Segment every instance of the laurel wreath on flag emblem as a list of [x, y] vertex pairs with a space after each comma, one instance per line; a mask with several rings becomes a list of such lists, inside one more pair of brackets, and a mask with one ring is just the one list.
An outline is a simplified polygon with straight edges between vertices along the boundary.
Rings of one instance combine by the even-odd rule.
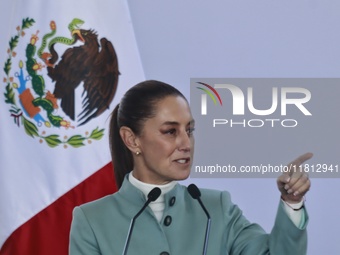
[[[23, 127], [27, 135], [33, 138], [38, 138], [40, 143], [45, 143], [52, 148], [62, 145], [66, 148], [70, 146], [77, 148], [92, 143], [92, 140], [100, 140], [104, 135], [104, 129], [97, 127], [90, 131], [85, 131], [84, 134], [60, 135], [58, 131], [73, 129], [86, 124], [107, 110], [114, 97], [117, 87], [119, 74], [117, 57], [111, 42], [102, 37], [99, 44], [96, 32], [79, 28], [85, 23], [81, 19], [75, 18], [67, 25], [72, 37], [56, 36], [57, 29], [55, 20], [50, 22], [50, 30], [40, 37], [39, 31], [32, 35], [20, 54], [15, 52], [21, 39], [25, 37], [25, 30], [30, 29], [35, 23], [34, 19], [26, 18], [22, 20], [22, 25], [17, 27], [17, 34], [9, 40], [8, 56], [3, 69], [6, 75], [4, 79], [5, 84], [5, 103], [10, 105], [9, 113], [18, 127]], [[83, 85], [81, 114], [76, 115], [75, 96], [75, 90], [79, 85]], [[65, 50], [55, 50], [61, 44]]]

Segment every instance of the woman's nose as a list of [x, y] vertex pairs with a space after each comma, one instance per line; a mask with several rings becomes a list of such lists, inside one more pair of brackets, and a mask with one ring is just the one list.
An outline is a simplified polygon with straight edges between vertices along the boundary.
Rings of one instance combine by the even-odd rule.
[[186, 132], [180, 135], [179, 147], [177, 148], [181, 151], [190, 151], [191, 147], [191, 143], [192, 143], [190, 135]]

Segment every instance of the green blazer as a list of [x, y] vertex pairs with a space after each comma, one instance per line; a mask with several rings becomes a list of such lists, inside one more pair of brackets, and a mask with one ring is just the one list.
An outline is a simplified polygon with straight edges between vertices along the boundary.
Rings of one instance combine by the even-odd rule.
[[[241, 210], [231, 202], [229, 192], [201, 189], [201, 198], [211, 217], [211, 226], [207, 254], [212, 255], [258, 255], [263, 254], [286, 255], [301, 255], [306, 254], [307, 240], [306, 228], [301, 229], [297, 228], [285, 213], [283, 206], [280, 202], [274, 226], [270, 234], [266, 233], [259, 225], [250, 223], [242, 214]], [[207, 218], [199, 203], [191, 197], [184, 186], [177, 184], [172, 190], [165, 195], [165, 206], [163, 218], [159, 224], [152, 211], [149, 207], [136, 219], [128, 251], [128, 255], [154, 255], [158, 254], [183, 255], [202, 255]], [[142, 207], [146, 200], [142, 192], [133, 186], [126, 177], [120, 190], [114, 194], [80, 206], [74, 209], [70, 235], [70, 245], [69, 249], [70, 255], [92, 255], [96, 254], [109, 255], [118, 255], [122, 254], [131, 219]], [[308, 218], [306, 214], [306, 223]]]

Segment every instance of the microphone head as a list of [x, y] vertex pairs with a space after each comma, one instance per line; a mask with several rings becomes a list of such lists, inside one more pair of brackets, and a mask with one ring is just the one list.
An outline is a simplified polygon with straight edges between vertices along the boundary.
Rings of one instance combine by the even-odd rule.
[[157, 187], [154, 188], [149, 192], [147, 196], [149, 201], [152, 202], [156, 200], [161, 194], [161, 189]]
[[190, 184], [187, 188], [187, 189], [189, 193], [192, 197], [193, 199], [197, 199], [200, 198], [201, 194], [200, 190], [198, 188], [195, 184]]

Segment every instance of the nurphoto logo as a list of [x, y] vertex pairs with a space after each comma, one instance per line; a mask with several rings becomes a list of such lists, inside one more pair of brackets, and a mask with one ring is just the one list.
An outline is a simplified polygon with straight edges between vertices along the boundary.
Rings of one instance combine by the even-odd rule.
[[[283, 127], [296, 127], [298, 124], [298, 120], [294, 118], [288, 118], [289, 114], [289, 109], [294, 109], [296, 117], [296, 110], [302, 116], [312, 116], [312, 112], [308, 109], [307, 104], [311, 99], [311, 91], [304, 87], [286, 86], [279, 87], [274, 85], [269, 87], [261, 88], [267, 92], [270, 91], [270, 96], [267, 95], [264, 97], [258, 88], [258, 84], [261, 79], [254, 79], [254, 86], [240, 87], [237, 83], [221, 82], [221, 79], [210, 79], [212, 82], [207, 82], [195, 81], [195, 87], [203, 92], [200, 95], [200, 116], [214, 115], [212, 126], [227, 125], [231, 127], [241, 126], [246, 127], [262, 127], [266, 125], [273, 127], [280, 125]], [[223, 111], [223, 109], [232, 113], [232, 117], [246, 117], [251, 116], [251, 118], [238, 119], [221, 117], [214, 118], [217, 112]], [[255, 102], [265, 102], [266, 106], [258, 107]], [[233, 101], [228, 104], [223, 104], [222, 102]], [[210, 99], [214, 105], [207, 103]], [[274, 114], [282, 118], [272, 117]], [[217, 105], [222, 109], [216, 109]]]

